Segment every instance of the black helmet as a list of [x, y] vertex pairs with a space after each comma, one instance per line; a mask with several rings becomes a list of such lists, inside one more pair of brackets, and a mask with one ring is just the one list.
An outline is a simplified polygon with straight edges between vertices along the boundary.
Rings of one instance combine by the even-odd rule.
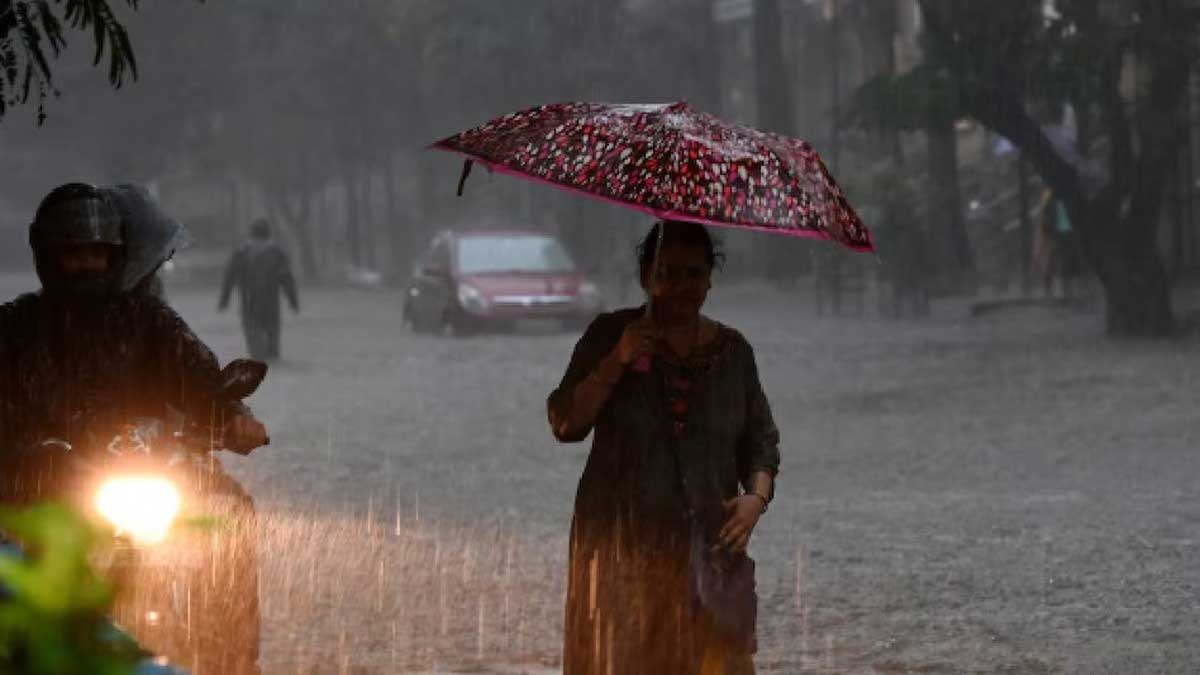
[[[120, 251], [124, 245], [123, 230], [121, 217], [106, 194], [95, 186], [82, 183], [68, 183], [54, 189], [41, 201], [29, 229], [29, 239], [34, 255], [37, 272], [45, 289], [89, 293], [101, 293], [116, 290], [121, 276]], [[91, 273], [67, 275], [61, 268], [57, 255], [64, 247], [97, 245], [113, 247], [114, 253], [110, 258], [109, 270], [102, 274]]]

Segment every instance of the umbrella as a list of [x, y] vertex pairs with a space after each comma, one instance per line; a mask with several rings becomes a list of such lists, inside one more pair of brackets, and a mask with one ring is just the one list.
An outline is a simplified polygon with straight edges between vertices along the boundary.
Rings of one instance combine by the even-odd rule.
[[[802, 140], [727, 122], [706, 113], [695, 111], [682, 101], [670, 104], [613, 104], [580, 102], [549, 104], [506, 115], [433, 144], [433, 148], [458, 153], [466, 158], [458, 189], [459, 195], [475, 161], [493, 170], [541, 182], [643, 211], [663, 219], [756, 230], [792, 236], [830, 239], [858, 251], [874, 251], [871, 235], [812, 147]], [[660, 227], [650, 276], [656, 272], [663, 231]], [[634, 368], [641, 373], [650, 369], [649, 359], [640, 359]], [[645, 313], [653, 311], [648, 301]]]
[[509, 114], [435, 143], [433, 147], [466, 157], [459, 193], [474, 161], [493, 170], [543, 182], [600, 199], [616, 202], [663, 219], [765, 231], [792, 236], [831, 239], [857, 251], [873, 251], [872, 237], [813, 148], [803, 140], [729, 123], [680, 103], [667, 104], [557, 103]]

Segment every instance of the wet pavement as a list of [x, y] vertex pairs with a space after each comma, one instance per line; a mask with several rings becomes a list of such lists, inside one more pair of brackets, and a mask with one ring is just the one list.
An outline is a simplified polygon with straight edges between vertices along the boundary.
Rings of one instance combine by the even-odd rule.
[[[760, 672], [1192, 672], [1200, 657], [1200, 416], [1196, 415], [1200, 345], [1194, 338], [1156, 343], [1115, 342], [1102, 336], [1102, 317], [1085, 311], [1039, 306], [1005, 309], [972, 318], [969, 303], [941, 302], [929, 322], [815, 316], [807, 295], [737, 286], [717, 289], [707, 310], [750, 338], [784, 439], [779, 494], [754, 538], [760, 593]], [[225, 460], [256, 497], [264, 524], [260, 541], [266, 673], [462, 672], [552, 672], [558, 661], [566, 547], [572, 495], [588, 446], [555, 444], [546, 428], [543, 399], [561, 374], [576, 336], [549, 332], [460, 339], [414, 336], [400, 323], [400, 293], [310, 289], [299, 317], [286, 316], [282, 360], [250, 403], [271, 429], [272, 443], [250, 457]], [[234, 313], [216, 315], [213, 289], [171, 289], [171, 301], [225, 361], [244, 351]]]

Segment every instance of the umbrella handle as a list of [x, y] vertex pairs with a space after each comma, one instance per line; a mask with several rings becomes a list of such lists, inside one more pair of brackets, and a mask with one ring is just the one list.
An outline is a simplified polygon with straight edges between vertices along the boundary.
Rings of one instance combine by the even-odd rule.
[[[661, 221], [656, 225], [657, 232], [654, 255], [651, 265], [650, 277], [652, 280], [657, 278], [657, 270], [664, 237], [665, 222]], [[651, 367], [651, 355], [645, 354], [640, 356], [634, 363], [632, 367], [634, 371], [640, 374], [644, 374], [649, 372]], [[652, 294], [648, 297], [645, 312], [645, 316], [648, 320], [652, 318], [653, 297]]]
[[461, 197], [463, 194], [465, 183], [471, 172], [474, 161], [468, 158], [464, 163], [462, 171], [457, 188], [457, 196]]

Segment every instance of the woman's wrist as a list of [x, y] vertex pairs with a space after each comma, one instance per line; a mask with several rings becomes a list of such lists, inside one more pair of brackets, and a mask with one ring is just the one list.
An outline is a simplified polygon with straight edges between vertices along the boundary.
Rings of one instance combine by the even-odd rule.
[[756, 498], [762, 503], [762, 507], [761, 512], [766, 513], [769, 507], [769, 502], [768, 498], [761, 494], [755, 491], [751, 491], [744, 494], [743, 496], [747, 496]]

